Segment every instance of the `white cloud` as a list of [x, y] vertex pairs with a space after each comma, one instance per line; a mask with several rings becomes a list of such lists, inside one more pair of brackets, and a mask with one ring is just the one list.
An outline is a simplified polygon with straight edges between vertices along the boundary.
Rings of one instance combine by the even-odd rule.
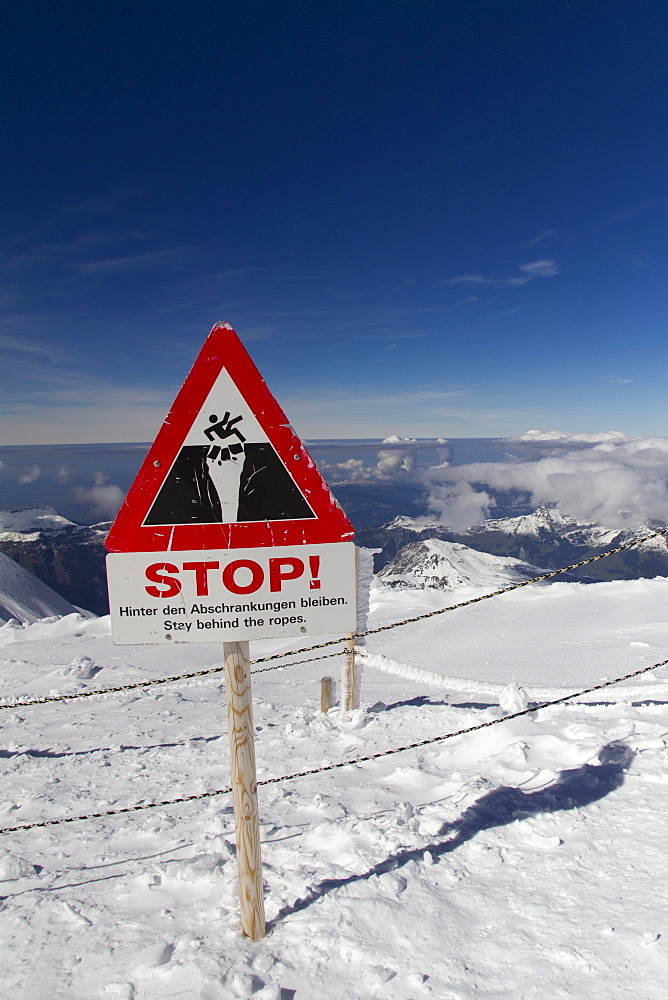
[[19, 476], [17, 481], [21, 484], [27, 484], [35, 482], [40, 478], [41, 470], [38, 465], [33, 465], [28, 468]]
[[119, 486], [108, 483], [108, 478], [103, 472], [96, 472], [93, 477], [94, 485], [89, 489], [80, 487], [75, 490], [75, 495], [80, 502], [88, 504], [100, 515], [111, 518], [115, 516], [123, 501], [125, 493]]
[[556, 430], [549, 431], [529, 430], [524, 434], [506, 439], [510, 442], [552, 442], [561, 444], [578, 443], [624, 443], [630, 439], [622, 432], [618, 431], [596, 432], [568, 432]]
[[170, 267], [179, 267], [183, 265], [187, 256], [182, 248], [151, 251], [127, 256], [87, 262], [76, 265], [76, 270], [83, 274], [137, 272], [160, 270]]
[[139, 185], [127, 183], [116, 187], [99, 196], [95, 196], [72, 203], [66, 204], [61, 210], [64, 215], [70, 214], [93, 215], [106, 215], [117, 211], [124, 203], [133, 198], [141, 196], [143, 192]]
[[361, 459], [351, 459], [332, 465], [325, 463], [319, 463], [322, 470], [327, 470], [331, 477], [339, 482], [363, 482], [368, 481], [371, 477], [371, 470]]
[[[25, 338], [21, 338], [6, 334], [0, 332], [0, 352], [14, 356], [10, 358], [4, 357], [2, 361], [6, 364], [15, 363], [23, 357], [27, 362], [57, 364], [69, 361], [71, 356], [66, 349], [57, 344]], [[0, 323], [9, 326], [17, 325], [16, 321], [29, 323], [41, 322], [41, 317], [27, 315], [25, 316], [9, 316], [1, 318]]]
[[391, 478], [401, 471], [405, 472], [409, 472], [413, 469], [414, 463], [414, 457], [410, 452], [406, 452], [395, 449], [378, 451], [378, 460], [375, 471], [378, 478]]
[[549, 277], [559, 273], [556, 262], [552, 260], [542, 259], [518, 266], [521, 270], [531, 277]]
[[437, 514], [444, 524], [456, 531], [463, 531], [488, 517], [494, 501], [487, 492], [474, 490], [468, 482], [448, 483], [442, 483], [432, 482], [428, 503], [429, 510]]
[[[637, 527], [651, 521], [668, 522], [668, 438], [640, 438], [623, 441], [607, 439], [587, 448], [541, 457], [535, 460], [492, 463], [475, 463], [459, 466], [440, 467], [429, 471], [425, 480], [430, 489], [430, 506], [439, 511], [445, 523], [451, 523], [447, 490], [458, 484], [484, 484], [494, 489], [518, 489], [528, 491], [534, 504], [556, 504], [562, 512], [581, 522], [596, 522], [611, 528]], [[461, 517], [461, 505], [456, 494], [451, 503], [454, 517]], [[469, 506], [474, 513], [474, 504], [468, 496]], [[481, 509], [485, 501], [482, 493]]]
[[545, 241], [550, 241], [552, 237], [558, 235], [559, 230], [553, 228], [549, 228], [541, 231], [532, 239], [526, 242], [526, 246], [532, 247], [536, 246]]
[[74, 478], [74, 469], [68, 465], [61, 465], [54, 476], [55, 481], [62, 484], [67, 484]]
[[415, 456], [410, 450], [393, 448], [379, 450], [376, 456], [377, 460], [375, 464], [365, 464], [364, 460], [352, 458], [340, 463], [331, 464], [324, 462], [318, 463], [321, 472], [330, 482], [364, 482], [407, 479], [414, 470]]
[[468, 284], [481, 285], [520, 287], [539, 277], [544, 278], [559, 274], [559, 270], [555, 260], [541, 259], [524, 264], [518, 265], [518, 269], [523, 272], [521, 276], [498, 278], [491, 278], [479, 273], [466, 274], [443, 280], [440, 284], [448, 286], [455, 286]]
[[449, 279], [445, 279], [442, 284], [455, 286], [462, 284], [479, 284], [483, 285], [500, 283], [495, 279], [487, 278], [481, 274], [464, 274]]

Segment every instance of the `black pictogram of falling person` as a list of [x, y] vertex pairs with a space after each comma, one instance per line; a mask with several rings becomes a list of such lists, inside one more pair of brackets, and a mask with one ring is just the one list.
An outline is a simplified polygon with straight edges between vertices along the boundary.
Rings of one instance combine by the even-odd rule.
[[243, 462], [240, 475], [236, 521], [243, 522], [309, 519], [316, 516], [270, 442], [249, 443], [239, 427], [243, 416], [232, 417], [226, 410], [221, 420], [216, 413], [209, 416], [209, 426], [203, 429], [210, 444], [183, 446], [144, 521], [145, 525], [166, 525], [224, 523], [223, 507], [210, 470], [211, 462], [219, 466], [228, 461]]
[[241, 415], [231, 419], [228, 410], [220, 421], [215, 413], [209, 417], [210, 426], [204, 429], [205, 436], [213, 442], [215, 436], [224, 441], [235, 434], [239, 440], [224, 448], [213, 443], [206, 456], [211, 460], [217, 460], [219, 464], [230, 459], [234, 456], [242, 453], [244, 449], [243, 445], [246, 439], [238, 427], [233, 426], [243, 420]]

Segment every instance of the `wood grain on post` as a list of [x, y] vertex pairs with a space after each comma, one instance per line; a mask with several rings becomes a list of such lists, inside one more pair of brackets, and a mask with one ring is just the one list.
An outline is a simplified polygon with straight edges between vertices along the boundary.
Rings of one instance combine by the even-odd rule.
[[333, 701], [333, 679], [329, 676], [321, 677], [321, 713], [326, 713], [331, 709]]
[[[356, 640], [354, 631], [346, 634], [344, 653], [345, 659], [343, 668], [342, 687], [342, 708], [346, 711], [352, 711], [359, 708], [359, 682], [355, 652], [355, 644]], [[355, 591], [357, 603], [359, 551], [356, 546], [355, 551]]]
[[353, 711], [359, 707], [357, 668], [355, 653], [355, 633], [348, 633], [346, 637], [344, 652], [344, 671], [345, 681], [344, 686], [343, 709], [346, 711]]
[[261, 861], [261, 856], [251, 686], [248, 642], [223, 643], [226, 683], [231, 776], [232, 781], [240, 896], [242, 932], [254, 940], [261, 940], [266, 933]]

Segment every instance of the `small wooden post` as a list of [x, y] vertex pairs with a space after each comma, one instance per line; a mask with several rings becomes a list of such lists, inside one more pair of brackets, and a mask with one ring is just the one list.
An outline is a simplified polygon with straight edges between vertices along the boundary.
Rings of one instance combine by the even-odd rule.
[[345, 682], [343, 686], [344, 689], [342, 701], [344, 702], [342, 708], [348, 712], [357, 709], [359, 705], [357, 667], [355, 655], [355, 642], [354, 633], [347, 633], [344, 651], [345, 660], [344, 665]]
[[242, 932], [254, 940], [261, 940], [266, 933], [261, 861], [260, 837], [250, 670], [249, 642], [223, 643], [225, 668], [230, 756], [240, 896]]
[[321, 679], [321, 713], [326, 714], [331, 709], [333, 701], [333, 680], [331, 676], [326, 676]]
[[[342, 703], [342, 709], [346, 711], [352, 711], [359, 708], [359, 682], [355, 652], [355, 632], [347, 633], [344, 651], [345, 658], [343, 670], [341, 699]], [[355, 551], [355, 591], [357, 604], [358, 580], [359, 552], [356, 546]]]

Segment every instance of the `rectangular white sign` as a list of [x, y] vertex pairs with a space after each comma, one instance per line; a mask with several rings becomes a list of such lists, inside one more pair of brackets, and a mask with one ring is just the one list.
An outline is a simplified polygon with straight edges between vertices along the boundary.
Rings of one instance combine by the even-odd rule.
[[353, 541], [270, 548], [180, 551], [141, 553], [115, 553], [107, 555], [107, 572], [113, 642], [118, 645], [184, 642], [244, 641], [253, 639], [321, 635], [356, 630], [356, 586], [355, 547]]

